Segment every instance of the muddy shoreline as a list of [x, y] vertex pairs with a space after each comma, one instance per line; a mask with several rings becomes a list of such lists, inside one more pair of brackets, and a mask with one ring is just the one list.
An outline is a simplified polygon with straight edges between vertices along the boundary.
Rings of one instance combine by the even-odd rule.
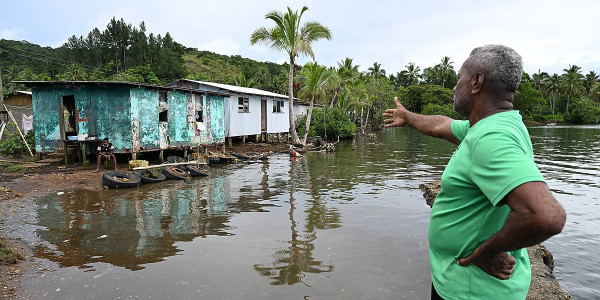
[[[97, 191], [103, 189], [102, 182], [102, 173], [113, 169], [107, 167], [94, 174], [95, 162], [89, 162], [85, 168], [79, 163], [72, 163], [65, 166], [62, 159], [47, 160], [37, 163], [33, 162], [28, 158], [19, 159], [0, 156], [0, 160], [6, 163], [20, 164], [28, 166], [26, 170], [19, 172], [5, 172], [0, 169], [0, 238], [3, 238], [7, 247], [22, 255], [23, 259], [14, 264], [0, 263], [0, 294], [2, 299], [20, 298], [20, 287], [26, 276], [31, 276], [37, 266], [32, 257], [32, 249], [17, 237], [4, 235], [6, 217], [18, 210], [34, 205], [34, 199], [48, 195], [77, 190], [86, 190]], [[232, 152], [241, 154], [254, 153], [260, 153], [264, 155], [270, 155], [276, 153], [287, 152], [290, 147], [286, 144], [249, 143], [245, 144], [238, 144], [226, 148], [227, 154]], [[123, 170], [128, 170], [128, 163], [121, 163], [124, 158], [118, 157], [118, 169]], [[159, 164], [159, 161], [151, 161], [151, 164]]]
[[[554, 265], [554, 259], [552, 253], [544, 246], [540, 244], [527, 248], [529, 258], [531, 267], [532, 279], [526, 300], [565, 300], [572, 299], [568, 292], [563, 290], [558, 281], [553, 273]], [[423, 195], [426, 200], [427, 205], [432, 206], [436, 196], [439, 192], [441, 187], [439, 179], [438, 181], [422, 184], [421, 183], [420, 188], [424, 193]]]

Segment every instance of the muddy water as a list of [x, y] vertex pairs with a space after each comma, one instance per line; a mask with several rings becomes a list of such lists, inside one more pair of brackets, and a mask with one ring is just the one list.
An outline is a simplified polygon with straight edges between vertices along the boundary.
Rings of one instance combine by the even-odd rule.
[[[381, 132], [377, 139], [359, 139], [353, 151], [351, 143], [340, 144], [335, 155], [313, 153], [294, 161], [286, 155], [276, 155], [258, 163], [230, 165], [214, 169], [210, 177], [183, 182], [173, 181], [133, 189], [94, 191], [76, 191], [36, 199], [34, 208], [15, 213], [6, 223], [13, 225], [5, 229], [11, 235], [23, 236], [33, 247], [38, 267], [33, 269], [24, 286], [24, 297], [56, 299], [115, 299], [120, 298], [193, 299], [429, 299], [430, 281], [426, 236], [429, 211], [417, 187], [421, 182], [438, 179], [454, 148], [451, 144], [424, 136], [410, 129]], [[560, 280], [576, 298], [589, 298], [599, 293], [595, 271], [600, 269], [598, 228], [600, 158], [597, 153], [600, 128], [553, 128], [531, 128], [538, 162], [555, 193], [570, 215], [564, 234], [547, 242], [557, 261], [556, 272]]]

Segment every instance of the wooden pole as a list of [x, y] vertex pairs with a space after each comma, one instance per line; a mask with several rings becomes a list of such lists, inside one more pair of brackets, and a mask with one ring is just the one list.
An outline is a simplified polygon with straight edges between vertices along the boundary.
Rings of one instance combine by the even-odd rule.
[[3, 104], [4, 109], [8, 112], [9, 116], [14, 123], [17, 129], [25, 144], [29, 152], [32, 157], [34, 156], [27, 142], [18, 125], [18, 124], [15, 119], [10, 110]]

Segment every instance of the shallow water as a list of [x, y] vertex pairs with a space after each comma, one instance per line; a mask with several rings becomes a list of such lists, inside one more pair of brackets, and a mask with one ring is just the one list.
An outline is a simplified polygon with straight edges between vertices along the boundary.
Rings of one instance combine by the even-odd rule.
[[[293, 161], [286, 155], [276, 155], [259, 163], [230, 165], [213, 169], [213, 175], [184, 182], [170, 181], [133, 189], [73, 192], [39, 198], [32, 213], [15, 214], [11, 234], [22, 236], [33, 246], [39, 268], [51, 271], [34, 272], [24, 285], [24, 295], [31, 298], [68, 299], [142, 298], [173, 299], [203, 298], [210, 299], [385, 299], [390, 298], [429, 299], [430, 279], [426, 235], [430, 210], [418, 189], [419, 183], [438, 179], [454, 148], [451, 144], [424, 136], [409, 128], [382, 131], [376, 139], [359, 139], [353, 151], [350, 142], [340, 144], [335, 154], [312, 153]], [[539, 166], [569, 216], [563, 234], [545, 242], [556, 258], [556, 273], [560, 281], [575, 298], [592, 298], [600, 293], [596, 271], [600, 268], [600, 259], [594, 256], [600, 249], [599, 226], [600, 168], [599, 145], [600, 127], [538, 127], [530, 129]]]

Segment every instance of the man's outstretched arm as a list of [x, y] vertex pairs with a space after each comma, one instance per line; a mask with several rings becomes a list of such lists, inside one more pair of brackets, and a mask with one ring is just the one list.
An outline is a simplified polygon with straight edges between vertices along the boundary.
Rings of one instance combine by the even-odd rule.
[[454, 119], [445, 116], [435, 115], [430, 116], [413, 113], [407, 110], [399, 101], [396, 96], [394, 100], [396, 104], [396, 109], [387, 109], [383, 114], [385, 127], [392, 127], [411, 126], [423, 133], [433, 137], [445, 139], [455, 144], [459, 144], [461, 142], [453, 135], [451, 128], [451, 124]]

